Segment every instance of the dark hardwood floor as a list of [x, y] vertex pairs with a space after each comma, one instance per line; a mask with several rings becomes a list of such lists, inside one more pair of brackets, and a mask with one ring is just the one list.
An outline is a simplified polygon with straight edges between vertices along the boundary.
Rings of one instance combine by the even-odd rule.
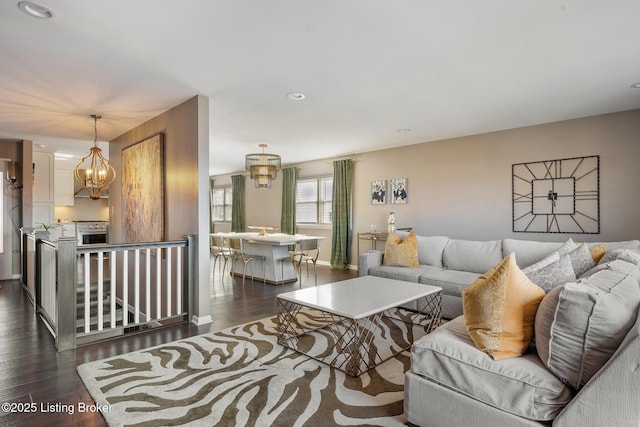
[[[104, 418], [98, 413], [78, 411], [80, 402], [92, 406], [93, 401], [76, 371], [76, 366], [83, 363], [137, 350], [207, 332], [214, 331], [274, 315], [276, 311], [276, 294], [314, 285], [313, 272], [307, 277], [303, 268], [302, 282], [276, 286], [247, 280], [243, 286], [241, 278], [232, 278], [228, 274], [223, 276], [217, 271], [211, 273], [211, 313], [214, 323], [198, 327], [191, 324], [185, 324], [161, 328], [142, 333], [130, 334], [125, 337], [84, 346], [76, 349], [58, 353], [55, 348], [53, 338], [42, 322], [36, 318], [33, 307], [25, 294], [19, 281], [0, 281], [0, 401], [3, 405], [0, 415], [0, 426], [105, 426]], [[318, 265], [318, 284], [340, 281], [357, 276], [357, 272], [352, 270], [337, 270]], [[5, 404], [9, 404], [10, 410], [6, 411]]]

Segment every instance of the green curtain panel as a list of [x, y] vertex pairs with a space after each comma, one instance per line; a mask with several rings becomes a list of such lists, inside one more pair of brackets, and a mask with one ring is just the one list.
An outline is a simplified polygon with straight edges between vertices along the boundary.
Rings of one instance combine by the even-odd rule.
[[339, 268], [343, 269], [347, 268], [350, 263], [350, 258], [352, 238], [352, 186], [353, 166], [352, 159], [333, 161], [334, 169], [332, 211], [333, 209], [332, 230], [332, 242], [331, 265], [334, 268]]
[[283, 233], [290, 234], [294, 234], [297, 232], [296, 227], [296, 193], [297, 175], [298, 167], [282, 168], [283, 180], [282, 200], [281, 219], [281, 223], [280, 228]]
[[232, 217], [231, 232], [241, 232], [245, 231], [245, 177], [242, 175], [235, 175], [231, 177], [232, 179]]
[[209, 206], [210, 218], [209, 216], [210, 228], [210, 233], [214, 233], [215, 231], [214, 216], [214, 179], [210, 178], [209, 183], [209, 193], [210, 195]]

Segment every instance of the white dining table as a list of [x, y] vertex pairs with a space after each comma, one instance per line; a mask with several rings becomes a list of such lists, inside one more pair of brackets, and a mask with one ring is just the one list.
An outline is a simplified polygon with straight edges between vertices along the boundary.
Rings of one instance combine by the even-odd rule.
[[[279, 260], [289, 256], [288, 246], [293, 245], [303, 240], [324, 239], [325, 237], [296, 234], [295, 235], [280, 233], [261, 235], [257, 232], [230, 232], [226, 233], [215, 233], [211, 236], [219, 236], [225, 239], [243, 239], [243, 244], [244, 250], [247, 255], [255, 255], [265, 257], [264, 273], [264, 277], [262, 277], [263, 270], [259, 260], [253, 261], [249, 267], [247, 272], [247, 276], [257, 281], [265, 281], [271, 284], [280, 284], [294, 282], [298, 280], [296, 270], [291, 262], [285, 262], [281, 265]], [[230, 269], [232, 275], [242, 276], [242, 263], [234, 263]]]

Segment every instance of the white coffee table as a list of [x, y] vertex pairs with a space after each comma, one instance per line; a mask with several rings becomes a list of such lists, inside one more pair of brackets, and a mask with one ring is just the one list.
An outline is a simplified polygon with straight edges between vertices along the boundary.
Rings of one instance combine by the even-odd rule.
[[[441, 288], [434, 286], [370, 276], [365, 276], [285, 293], [277, 295], [277, 310], [278, 320], [277, 333], [278, 343], [328, 364], [353, 376], [358, 376], [411, 346], [414, 326], [419, 326], [427, 334], [441, 324]], [[406, 325], [403, 339], [393, 338], [390, 330], [402, 323]], [[417, 305], [417, 311], [398, 311], [397, 307], [415, 301]]]

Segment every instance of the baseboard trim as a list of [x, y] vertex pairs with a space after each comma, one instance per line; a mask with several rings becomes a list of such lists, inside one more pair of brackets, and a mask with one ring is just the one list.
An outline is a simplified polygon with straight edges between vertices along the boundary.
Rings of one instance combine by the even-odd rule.
[[193, 315], [190, 322], [198, 326], [205, 325], [213, 322], [213, 321], [210, 315], [202, 316], [204, 317], [199, 317], [195, 315]]
[[[328, 261], [323, 261], [319, 260], [318, 259], [317, 264], [320, 265], [331, 267], [331, 263]], [[357, 270], [359, 266], [350, 264], [348, 266], [347, 264], [347, 269], [352, 270]]]

